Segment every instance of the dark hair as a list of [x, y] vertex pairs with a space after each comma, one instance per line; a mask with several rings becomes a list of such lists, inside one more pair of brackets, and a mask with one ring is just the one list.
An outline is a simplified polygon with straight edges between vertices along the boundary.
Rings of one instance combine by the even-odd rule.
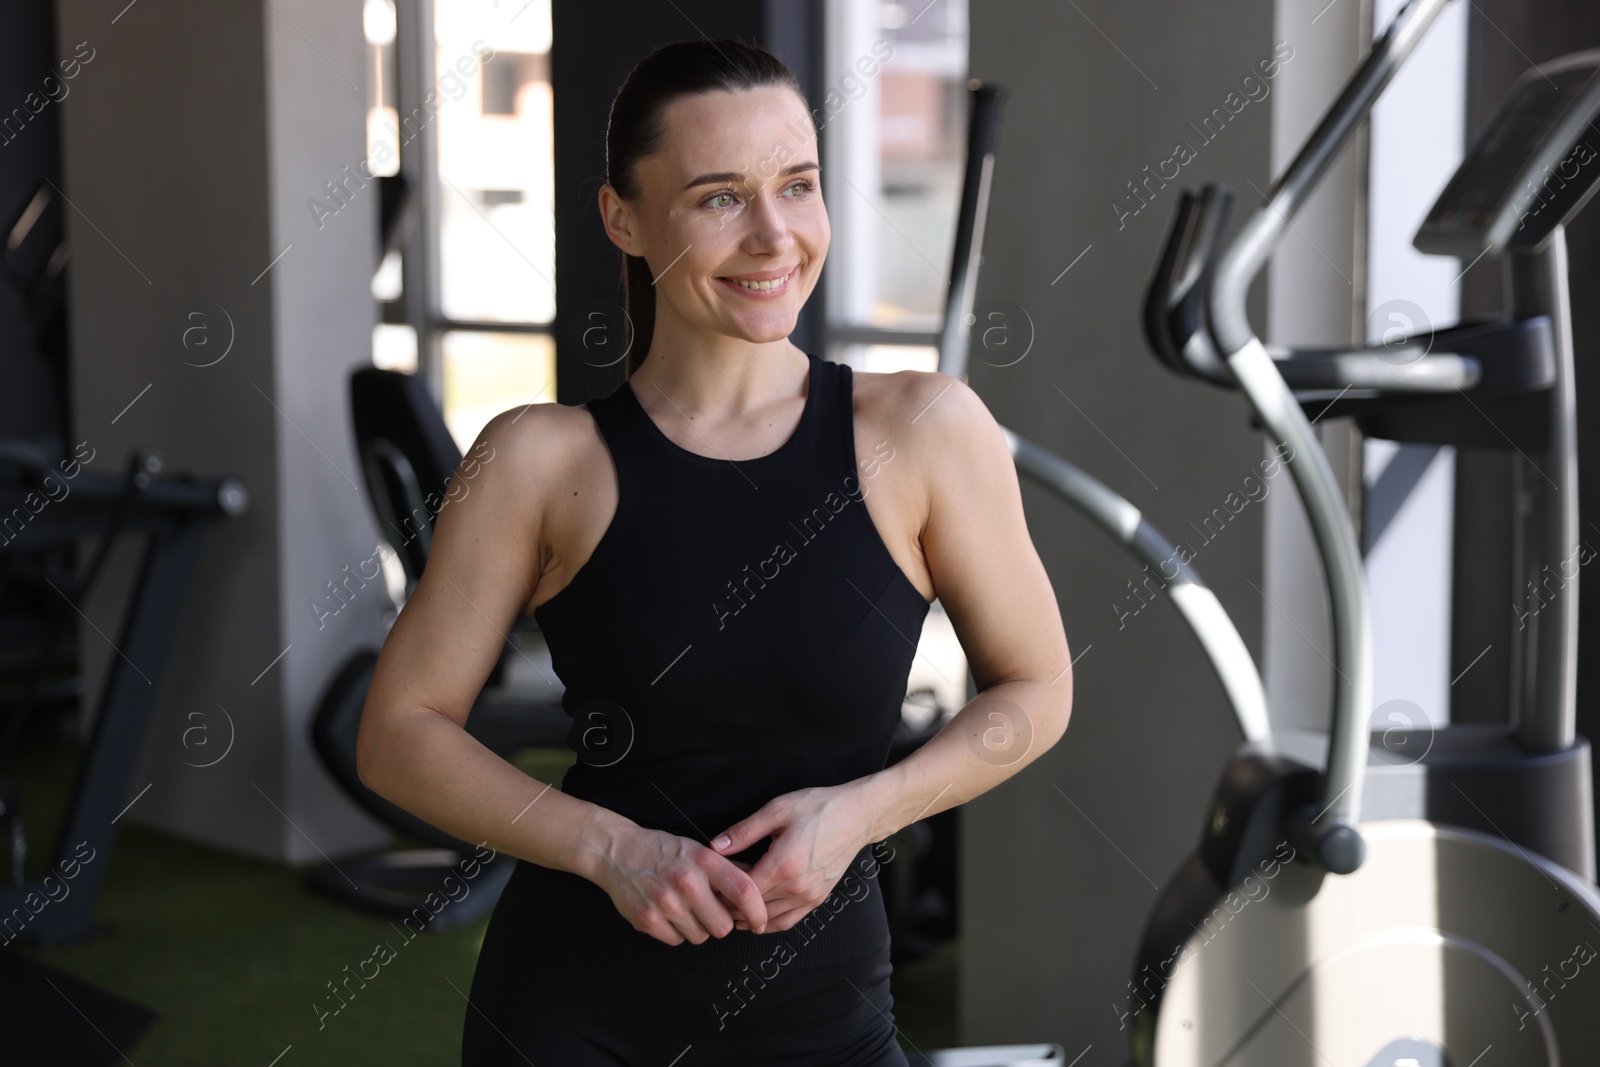
[[[631, 70], [612, 100], [606, 133], [606, 179], [625, 200], [636, 201], [641, 193], [637, 176], [637, 162], [661, 149], [666, 132], [662, 114], [668, 104], [682, 97], [714, 91], [736, 91], [772, 86], [787, 86], [806, 99], [795, 74], [779, 59], [761, 46], [727, 38], [686, 40], [659, 46]], [[655, 323], [655, 295], [647, 260], [622, 251], [623, 302], [631, 325], [626, 372], [630, 376], [646, 359]]]

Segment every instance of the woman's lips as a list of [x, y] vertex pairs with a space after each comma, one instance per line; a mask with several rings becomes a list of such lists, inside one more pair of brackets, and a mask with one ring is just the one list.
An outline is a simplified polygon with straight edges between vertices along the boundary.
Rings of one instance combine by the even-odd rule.
[[726, 278], [716, 278], [721, 284], [745, 296], [757, 299], [772, 299], [785, 295], [791, 286], [797, 272], [798, 268], [794, 268], [785, 278], [779, 286], [764, 290], [752, 289]]

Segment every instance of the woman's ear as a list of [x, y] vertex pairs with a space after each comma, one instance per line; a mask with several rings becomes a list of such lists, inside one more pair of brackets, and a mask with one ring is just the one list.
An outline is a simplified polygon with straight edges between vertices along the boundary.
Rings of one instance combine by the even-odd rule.
[[608, 237], [623, 251], [634, 256], [643, 256], [643, 248], [634, 233], [635, 217], [632, 208], [608, 181], [599, 191], [599, 206], [603, 224]]

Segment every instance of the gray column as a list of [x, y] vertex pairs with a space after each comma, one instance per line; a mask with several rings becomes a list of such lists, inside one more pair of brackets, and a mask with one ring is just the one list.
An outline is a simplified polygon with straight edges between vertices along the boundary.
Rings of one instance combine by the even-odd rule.
[[[1295, 222], [1295, 231], [1281, 244], [1264, 274], [1268, 290], [1265, 340], [1280, 345], [1353, 343], [1364, 338], [1365, 230], [1354, 223], [1367, 181], [1367, 135], [1364, 127], [1334, 164]], [[1301, 503], [1291, 490], [1267, 499], [1262, 588], [1271, 605], [1263, 619], [1263, 676], [1275, 728], [1326, 730], [1334, 681], [1332, 637], [1325, 580]], [[1294, 41], [1297, 56], [1280, 77], [1273, 115], [1272, 174], [1283, 172], [1368, 49], [1372, 23], [1370, 3], [1326, 5], [1326, 0], [1276, 0], [1273, 14], [1280, 38]], [[1347, 486], [1347, 498], [1359, 523], [1360, 483], [1359, 442], [1347, 420], [1317, 425], [1332, 466]]]
[[[68, 220], [76, 436], [96, 448], [95, 468], [113, 470], [134, 445], [159, 449], [170, 468], [240, 476], [251, 493], [248, 514], [215, 528], [191, 592], [124, 820], [277, 861], [308, 863], [386, 839], [332, 786], [309, 747], [308, 723], [326, 682], [352, 648], [382, 640], [383, 581], [369, 579], [377, 532], [362, 490], [349, 428], [346, 376], [370, 360], [378, 187], [358, 169], [365, 156], [365, 51], [359, 0], [113, 5], [61, 0], [59, 35], [66, 55], [81, 41], [93, 52], [63, 104], [65, 192], [75, 207]], [[136, 558], [124, 545], [81, 627], [91, 701], [112, 651], [106, 640]], [[320, 224], [309, 200], [337, 206]]]

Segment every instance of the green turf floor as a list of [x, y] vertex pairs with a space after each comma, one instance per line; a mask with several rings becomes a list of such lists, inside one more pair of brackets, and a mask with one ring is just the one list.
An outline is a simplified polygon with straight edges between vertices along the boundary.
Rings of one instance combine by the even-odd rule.
[[[283, 1067], [456, 1064], [471, 977], [486, 921], [404, 940], [387, 921], [355, 911], [308, 890], [302, 872], [220, 851], [129, 825], [119, 834], [96, 916], [108, 929], [80, 944], [40, 949], [18, 943], [0, 951], [20, 952], [152, 1009], [160, 1018], [122, 1062], [167, 1067]], [[903, 1045], [927, 1050], [957, 1043], [954, 1007], [958, 944], [933, 957], [897, 969], [891, 986]], [[24, 792], [31, 841], [30, 870], [43, 872], [76, 754], [69, 746], [30, 746], [15, 752], [4, 771]], [[334, 1002], [328, 987], [371, 956], [379, 943], [389, 943], [393, 955], [336, 1016], [320, 1017]], [[518, 763], [543, 780], [549, 780], [530, 756]]]

